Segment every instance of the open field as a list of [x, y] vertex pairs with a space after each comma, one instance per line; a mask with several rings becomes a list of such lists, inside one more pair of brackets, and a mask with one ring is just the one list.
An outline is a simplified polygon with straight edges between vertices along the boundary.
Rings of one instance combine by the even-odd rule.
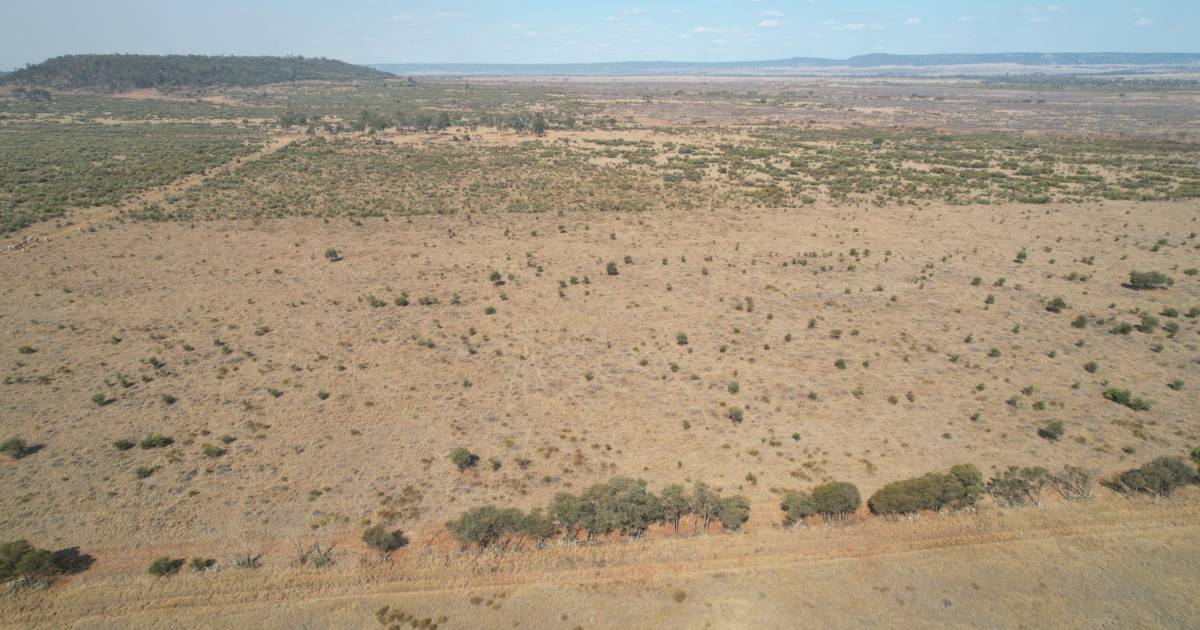
[[[830, 626], [1196, 626], [1190, 577], [1200, 560], [1194, 488], [1160, 500], [1099, 490], [1097, 500], [1010, 508], [986, 498], [977, 510], [889, 520], [860, 511], [848, 522], [784, 529], [783, 496], [833, 480], [855, 483], [865, 498], [889, 483], [968, 462], [997, 478], [1010, 466], [1085, 466], [1110, 476], [1162, 456], [1184, 457], [1200, 443], [1200, 161], [1200, 110], [1189, 87], [1118, 94], [1102, 88], [1042, 91], [956, 81], [400, 81], [209, 90], [178, 100], [73, 94], [43, 105], [0, 96], [0, 157], [0, 210], [11, 233], [0, 258], [1, 439], [17, 435], [34, 447], [23, 458], [0, 458], [0, 531], [53, 550], [78, 546], [95, 565], [48, 588], [0, 599], [5, 622], [47, 626], [369, 626], [385, 604], [448, 627], [791, 627], [799, 617]], [[444, 523], [486, 503], [529, 510], [614, 477], [644, 478], [651, 490], [698, 481], [749, 501], [750, 519], [740, 532], [654, 526], [647, 537], [494, 553], [460, 552]], [[262, 554], [261, 567], [154, 578], [145, 569], [155, 556], [215, 558], [220, 566], [243, 554]], [[359, 536], [376, 523], [405, 531], [409, 544], [375, 563]], [[296, 566], [295, 543], [337, 545], [332, 567]], [[1130, 288], [1130, 271], [1161, 271], [1172, 283], [1152, 291]], [[1081, 122], [1037, 114], [1039, 97]], [[478, 458], [458, 470], [447, 456], [461, 446]]]

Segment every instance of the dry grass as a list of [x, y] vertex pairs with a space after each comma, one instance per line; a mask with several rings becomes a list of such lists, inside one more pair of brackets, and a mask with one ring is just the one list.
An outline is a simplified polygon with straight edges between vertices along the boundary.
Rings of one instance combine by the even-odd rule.
[[[47, 548], [78, 546], [98, 559], [93, 568], [50, 589], [0, 601], [4, 620], [29, 625], [364, 626], [383, 605], [451, 627], [795, 626], [1002, 625], [1195, 626], [1188, 579], [1197, 564], [1194, 493], [1160, 503], [1107, 497], [1090, 506], [1065, 505], [783, 531], [780, 494], [830, 480], [852, 481], [867, 495], [891, 481], [970, 461], [989, 475], [1013, 465], [1085, 465], [1114, 472], [1200, 444], [1195, 308], [1200, 308], [1195, 208], [1189, 202], [1090, 201], [949, 206], [925, 190], [918, 205], [893, 205], [860, 193], [836, 199], [827, 189], [801, 204], [752, 196], [778, 176], [775, 158], [719, 147], [730, 137], [783, 147], [819, 124], [767, 131], [742, 110], [764, 104], [687, 87], [679, 112], [722, 105], [736, 125], [672, 129], [649, 118], [655, 107], [619, 85], [604, 101], [582, 86], [568, 99], [531, 91], [518, 106], [588, 107], [643, 115], [617, 130], [554, 131], [545, 141], [485, 130], [467, 144], [442, 135], [320, 141], [273, 133], [259, 152], [111, 205], [71, 211], [64, 222], [26, 227], [0, 256], [1, 413], [8, 433], [40, 449], [0, 465], [0, 530]], [[754, 508], [745, 533], [673, 537], [480, 557], [456, 554], [441, 524], [485, 502], [530, 508], [616, 475], [643, 477], [653, 488], [699, 480], [748, 497]], [[1170, 196], [1194, 176], [1173, 151], [1144, 140], [1118, 145], [1151, 152], [1174, 181], [1128, 182], [1130, 163], [1103, 174], [1112, 185]], [[263, 554], [263, 567], [154, 579], [144, 573], [152, 557], [215, 558], [219, 568], [246, 554]], [[379, 523], [405, 530], [411, 543], [388, 564], [360, 563], [362, 528]], [[870, 133], [838, 130], [804, 151], [874, 152]], [[336, 544], [332, 568], [296, 568], [294, 545]], [[1161, 270], [1176, 281], [1168, 290], [1135, 291], [1123, 286], [1132, 270]], [[1104, 399], [1107, 388], [1127, 389], [1153, 406], [1140, 412]], [[481, 465], [460, 473], [447, 457], [458, 446], [479, 454]], [[304, 107], [332, 104], [340, 91], [306, 87]], [[469, 107], [493, 106], [508, 87], [483, 89]], [[937, 104], [964, 126], [980, 108]], [[352, 94], [339, 108], [382, 102], [381, 94]], [[229, 95], [267, 108], [280, 93]], [[649, 212], [612, 212], [611, 201], [631, 199]], [[1053, 419], [1065, 425], [1058, 441], [1037, 435]], [[153, 449], [135, 446], [153, 433], [173, 439]], [[776, 85], [778, 106], [800, 107]], [[426, 104], [445, 94], [421, 88]]]

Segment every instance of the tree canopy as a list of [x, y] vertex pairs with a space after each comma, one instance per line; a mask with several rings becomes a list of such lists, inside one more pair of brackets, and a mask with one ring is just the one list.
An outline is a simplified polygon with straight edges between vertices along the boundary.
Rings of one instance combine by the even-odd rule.
[[117, 91], [130, 89], [229, 86], [249, 87], [277, 83], [311, 80], [367, 80], [389, 78], [388, 73], [331, 59], [302, 57], [171, 55], [88, 54], [60, 56], [14, 71], [3, 77], [3, 82], [62, 89], [96, 89]]

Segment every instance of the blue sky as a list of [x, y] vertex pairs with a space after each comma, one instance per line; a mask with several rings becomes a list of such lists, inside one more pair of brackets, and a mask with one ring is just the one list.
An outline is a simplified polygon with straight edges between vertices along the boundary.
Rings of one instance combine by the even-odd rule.
[[417, 2], [390, 0], [201, 0], [0, 0], [0, 68], [12, 68], [60, 54], [97, 52], [241, 54], [295, 54], [333, 57], [353, 62], [577, 62], [633, 60], [748, 60], [804, 56], [843, 57], [873, 52], [907, 53], [1043, 51], [1200, 52], [1200, 0], [1053, 0], [1043, 3], [994, 1], [738, 0], [593, 2], [536, 0]]

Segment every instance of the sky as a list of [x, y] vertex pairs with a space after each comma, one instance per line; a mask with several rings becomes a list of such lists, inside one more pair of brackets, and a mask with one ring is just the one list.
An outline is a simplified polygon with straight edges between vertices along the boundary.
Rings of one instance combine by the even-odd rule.
[[911, 0], [904, 2], [857, 0], [697, 0], [606, 2], [582, 0], [534, 0], [417, 2], [389, 0], [0, 0], [0, 68], [12, 69], [62, 54], [116, 52], [327, 56], [355, 63], [533, 63], [647, 60], [700, 61], [742, 61], [807, 56], [839, 58], [876, 52], [915, 54], [967, 52], [1200, 52], [1200, 0], [1054, 0], [1050, 3], [1010, 2], [1003, 0]]

